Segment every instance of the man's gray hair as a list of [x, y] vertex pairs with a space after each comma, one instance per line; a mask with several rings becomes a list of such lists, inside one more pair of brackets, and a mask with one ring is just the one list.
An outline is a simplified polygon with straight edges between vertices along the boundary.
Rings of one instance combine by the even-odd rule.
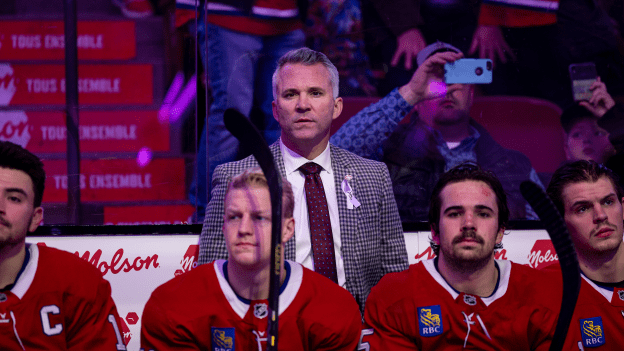
[[277, 97], [277, 83], [279, 71], [287, 64], [300, 64], [309, 66], [320, 63], [326, 67], [329, 73], [334, 99], [338, 98], [339, 92], [339, 76], [337, 68], [333, 64], [327, 57], [326, 55], [306, 47], [292, 50], [283, 55], [278, 61], [276, 69], [272, 77], [272, 85], [274, 101]]

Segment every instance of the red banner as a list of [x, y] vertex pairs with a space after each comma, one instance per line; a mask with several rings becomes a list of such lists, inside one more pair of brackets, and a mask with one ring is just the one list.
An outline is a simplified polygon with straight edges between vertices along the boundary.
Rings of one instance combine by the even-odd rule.
[[[21, 60], [64, 60], [64, 21], [0, 21], [0, 60], [8, 61]], [[136, 46], [135, 23], [131, 21], [79, 21], [77, 43], [79, 60], [125, 60], [134, 58], [136, 54]]]
[[[170, 150], [169, 126], [168, 121], [158, 121], [158, 111], [85, 111], [80, 113], [80, 122], [79, 131], [81, 152], [137, 152], [143, 148], [147, 148], [152, 151], [164, 152]], [[67, 135], [65, 113], [53, 111], [47, 112], [17, 111], [0, 111], [0, 139], [16, 143], [36, 154], [49, 153], [65, 153], [67, 145], [66, 139]]]
[[[185, 191], [185, 167], [183, 158], [175, 158], [171, 159], [154, 159], [142, 168], [136, 159], [82, 160], [80, 180], [82, 202], [125, 201], [184, 200], [186, 196]], [[46, 184], [43, 202], [67, 202], [67, 166], [65, 160], [45, 160], [43, 165], [46, 172]]]
[[[153, 103], [153, 69], [151, 64], [125, 64], [123, 65], [80, 65], [78, 69], [79, 77], [78, 81], [79, 101], [80, 105], [149, 105]], [[39, 104], [54, 105], [65, 105], [65, 70], [64, 65], [22, 65], [0, 64], [0, 106], [31, 105]]]
[[189, 217], [194, 213], [195, 209], [192, 205], [164, 205], [160, 206], [108, 206], [104, 207], [104, 225], [137, 225], [152, 224], [156, 225], [167, 224], [188, 224]]

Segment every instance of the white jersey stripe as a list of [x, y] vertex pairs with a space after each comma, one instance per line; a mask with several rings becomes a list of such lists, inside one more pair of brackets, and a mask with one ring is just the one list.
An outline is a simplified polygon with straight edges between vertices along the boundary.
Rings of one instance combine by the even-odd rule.
[[[506, 260], [496, 260], [500, 270], [499, 275], [499, 282], [497, 290], [491, 296], [481, 299], [487, 307], [488, 306], [495, 301], [505, 295], [508, 288], [512, 264]], [[435, 267], [433, 258], [429, 260], [422, 261], [425, 268], [436, 282], [437, 282], [453, 297], [454, 301], [459, 295], [446, 281], [440, 274]]]
[[28, 290], [32, 283], [36, 274], [38, 265], [39, 253], [38, 248], [36, 244], [27, 244], [30, 252], [30, 258], [24, 270], [20, 276], [19, 279], [11, 290], [12, 293], [16, 295], [21, 300], [25, 294]]
[[614, 294], [612, 290], [606, 289], [601, 287], [597, 285], [588, 278], [583, 274], [581, 274], [581, 277], [593, 288], [602, 295], [604, 296], [607, 301], [611, 302]]
[[537, 10], [539, 11], [554, 12], [558, 10], [558, 2], [554, 1], [534, 0], [484, 0], [484, 3], [513, 7]]

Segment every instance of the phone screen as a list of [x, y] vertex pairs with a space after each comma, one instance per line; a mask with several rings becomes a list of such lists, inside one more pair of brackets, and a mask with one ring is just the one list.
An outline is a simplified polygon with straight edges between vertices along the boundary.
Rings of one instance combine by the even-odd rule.
[[575, 101], [586, 101], [590, 99], [592, 95], [590, 88], [591, 84], [597, 80], [597, 73], [595, 64], [590, 62], [591, 63], [573, 64], [569, 66], [569, 70], [572, 84], [572, 88]]

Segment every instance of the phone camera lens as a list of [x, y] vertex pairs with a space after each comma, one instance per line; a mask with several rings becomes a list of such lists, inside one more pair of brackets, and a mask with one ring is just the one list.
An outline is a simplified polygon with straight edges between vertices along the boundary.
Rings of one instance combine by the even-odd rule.
[[486, 65], [486, 69], [489, 71], [493, 70], [492, 69], [492, 63], [491, 61], [487, 61]]
[[483, 69], [482, 67], [478, 67], [475, 69], [475, 73], [477, 76], [481, 76], [483, 73]]

